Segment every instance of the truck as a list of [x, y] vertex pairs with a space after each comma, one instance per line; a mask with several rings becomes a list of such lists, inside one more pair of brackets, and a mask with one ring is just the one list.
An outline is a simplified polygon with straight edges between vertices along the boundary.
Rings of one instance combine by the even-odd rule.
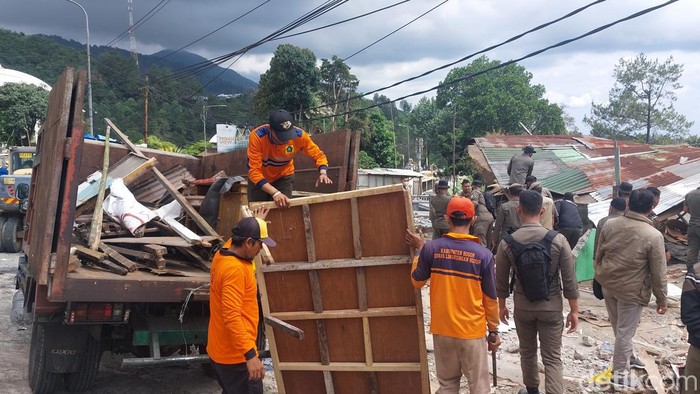
[[36, 147], [24, 146], [10, 147], [9, 158], [8, 175], [0, 175], [0, 252], [16, 253], [20, 251], [24, 232], [24, 221], [26, 210], [26, 205], [29, 194], [32, 169], [36, 153]]
[[[51, 92], [46, 122], [39, 134], [28, 200], [26, 236], [19, 262], [16, 286], [23, 296], [22, 307], [24, 319], [32, 324], [29, 363], [29, 385], [33, 393], [50, 393], [64, 388], [71, 392], [84, 391], [91, 387], [97, 374], [101, 356], [104, 351], [125, 355], [124, 365], [168, 365], [209, 361], [205, 351], [209, 311], [208, 294], [209, 272], [193, 269], [184, 276], [157, 275], [139, 270], [125, 275], [80, 266], [74, 269], [69, 269], [76, 217], [76, 203], [78, 186], [103, 158], [104, 142], [84, 141], [81, 114], [85, 83], [85, 73], [67, 69]], [[199, 159], [188, 155], [171, 154], [160, 158], [157, 166], [180, 164], [195, 173], [201, 170]], [[110, 161], [128, 154], [122, 146], [111, 149]]]

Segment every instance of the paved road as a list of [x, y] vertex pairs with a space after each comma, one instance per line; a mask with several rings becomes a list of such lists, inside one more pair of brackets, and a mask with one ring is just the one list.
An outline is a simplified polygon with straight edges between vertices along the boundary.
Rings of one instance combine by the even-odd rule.
[[[133, 394], [160, 393], [216, 393], [221, 391], [215, 380], [206, 377], [199, 365], [186, 367], [153, 367], [124, 369], [120, 367], [121, 358], [104, 352], [98, 376], [91, 392], [108, 394], [125, 393]], [[31, 333], [31, 324], [11, 322], [12, 302], [15, 291], [15, 275], [19, 254], [0, 253], [0, 391], [4, 394], [31, 394], [28, 384], [28, 362]]]

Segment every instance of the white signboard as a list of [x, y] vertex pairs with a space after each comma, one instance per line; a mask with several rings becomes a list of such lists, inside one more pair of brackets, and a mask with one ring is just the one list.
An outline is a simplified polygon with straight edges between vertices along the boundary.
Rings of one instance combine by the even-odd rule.
[[218, 153], [229, 152], [238, 149], [245, 149], [248, 145], [247, 139], [243, 136], [238, 136], [238, 129], [236, 126], [227, 124], [216, 124], [216, 152]]

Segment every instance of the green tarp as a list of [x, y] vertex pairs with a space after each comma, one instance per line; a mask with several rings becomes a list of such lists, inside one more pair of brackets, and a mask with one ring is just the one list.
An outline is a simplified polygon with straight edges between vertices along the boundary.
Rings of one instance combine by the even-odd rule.
[[578, 282], [592, 280], [594, 276], [593, 257], [593, 249], [596, 229], [592, 228], [585, 243], [579, 252], [575, 262], [576, 266], [576, 277]]

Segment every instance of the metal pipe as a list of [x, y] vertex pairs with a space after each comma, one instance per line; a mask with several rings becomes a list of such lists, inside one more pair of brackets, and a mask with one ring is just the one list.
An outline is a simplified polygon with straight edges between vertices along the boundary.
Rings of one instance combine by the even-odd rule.
[[90, 47], [89, 24], [89, 20], [88, 15], [86, 11], [82, 5], [73, 0], [66, 0], [72, 3], [79, 7], [83, 12], [85, 16], [86, 24], [86, 35], [87, 57], [87, 63], [88, 85], [88, 100], [89, 122], [89, 127], [90, 135], [94, 137], [93, 118], [92, 87], [91, 80], [91, 62]]
[[131, 367], [154, 366], [190, 365], [193, 364], [209, 362], [211, 360], [207, 354], [202, 355], [182, 356], [155, 358], [126, 358], [122, 359], [121, 367]]

